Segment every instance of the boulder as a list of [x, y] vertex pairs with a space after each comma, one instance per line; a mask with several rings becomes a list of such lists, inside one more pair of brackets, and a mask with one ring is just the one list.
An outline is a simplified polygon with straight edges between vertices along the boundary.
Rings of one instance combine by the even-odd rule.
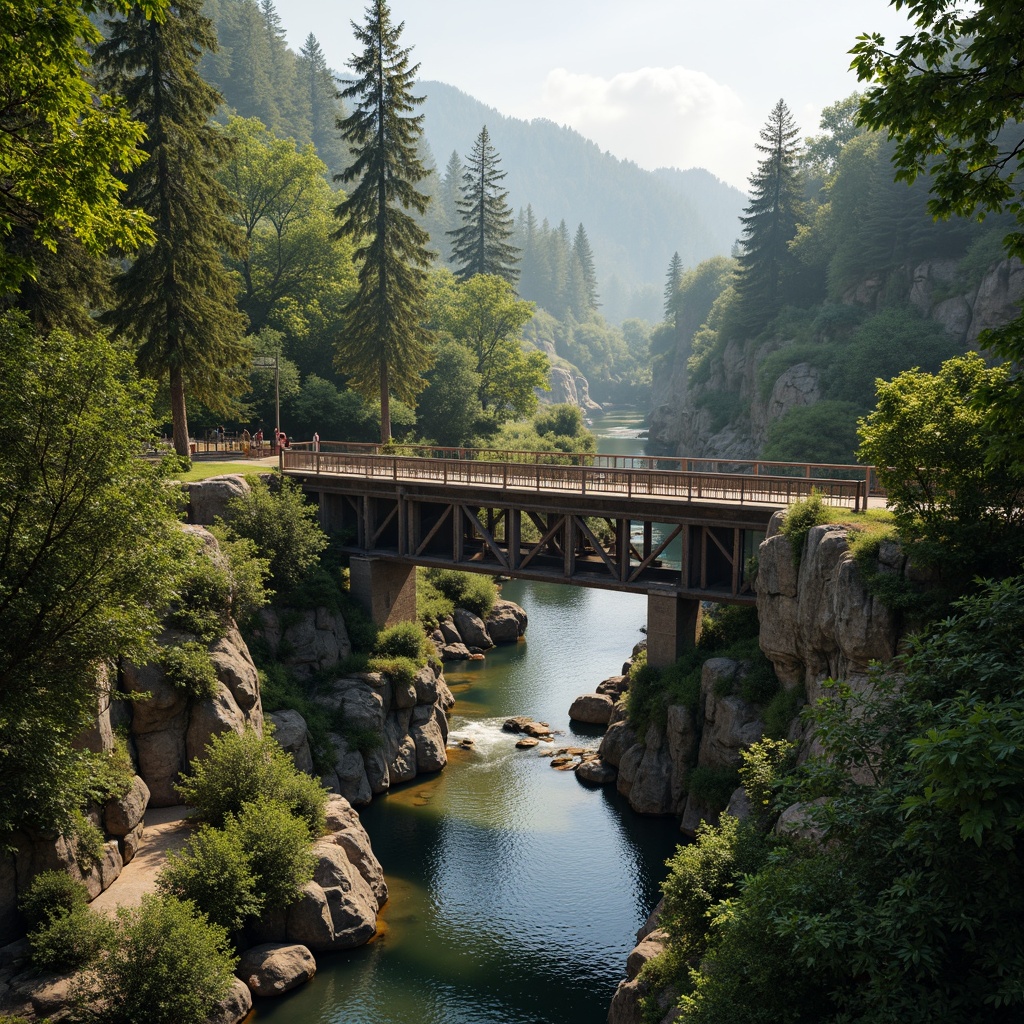
[[616, 781], [617, 769], [600, 758], [595, 758], [581, 763], [576, 771], [577, 778], [584, 782], [596, 785], [605, 785]]
[[107, 833], [112, 836], [123, 837], [133, 832], [143, 819], [150, 795], [150, 791], [141, 777], [136, 775], [127, 794], [123, 798], [108, 800], [104, 810], [104, 826]]
[[616, 702], [629, 687], [629, 680], [628, 675], [619, 675], [610, 677], [602, 681], [596, 688], [596, 693], [608, 695]]
[[347, 740], [339, 734], [331, 734], [330, 738], [336, 752], [335, 763], [331, 771], [321, 779], [327, 789], [332, 789], [344, 797], [354, 806], [364, 806], [372, 800], [372, 790], [366, 775], [364, 760], [359, 751], [350, 749]]
[[286, 912], [285, 939], [290, 942], [302, 944], [314, 952], [329, 950], [334, 946], [334, 927], [326, 895], [322, 887], [313, 880], [303, 885], [299, 898], [289, 905]]
[[413, 715], [409, 733], [415, 746], [417, 772], [434, 772], [443, 768], [447, 763], [446, 747], [447, 723], [444, 713], [438, 708], [418, 705]]
[[312, 979], [316, 972], [316, 962], [308, 948], [298, 944], [280, 944], [268, 943], [251, 948], [242, 954], [236, 973], [254, 994], [261, 997], [279, 996]]
[[441, 660], [445, 662], [467, 660], [471, 657], [470, 652], [467, 646], [460, 642], [446, 644], [440, 649], [439, 654]]
[[[636, 813], [648, 815], [663, 815], [681, 812], [684, 806], [673, 799], [673, 764], [670, 752], [670, 746], [663, 728], [652, 723], [647, 730], [641, 759], [637, 765], [628, 794], [630, 806]], [[621, 778], [623, 769], [621, 764], [619, 772]]]
[[637, 737], [631, 726], [624, 719], [609, 726], [599, 746], [598, 751], [602, 759], [613, 766], [618, 767], [625, 752], [637, 743]]
[[190, 762], [195, 758], [201, 758], [205, 756], [207, 746], [214, 737], [226, 732], [243, 733], [246, 726], [245, 716], [235, 702], [229, 689], [222, 683], [217, 681], [213, 696], [196, 701], [190, 709], [189, 722], [186, 734], [186, 759]]
[[487, 632], [494, 644], [514, 643], [524, 634], [527, 626], [527, 614], [521, 607], [513, 602], [500, 599], [495, 602], [491, 611], [485, 619], [485, 624]]
[[235, 626], [231, 625], [226, 635], [213, 643], [210, 648], [210, 656], [217, 674], [218, 680], [228, 688], [234, 701], [243, 713], [252, 711], [257, 704], [260, 695], [258, 673], [244, 640]]
[[569, 709], [568, 715], [571, 720], [587, 724], [608, 725], [615, 701], [609, 694], [589, 693], [581, 695], [575, 699]]
[[251, 488], [243, 475], [227, 474], [183, 485], [188, 497], [188, 520], [189, 524], [214, 525], [216, 518], [226, 518], [228, 504], [231, 500], [244, 497], [251, 493]]
[[313, 609], [262, 609], [259, 614], [257, 633], [265, 642], [275, 657], [299, 675], [305, 677], [330, 670], [351, 655], [352, 647], [343, 616], [325, 607]]
[[454, 612], [454, 622], [463, 643], [470, 649], [485, 650], [492, 648], [494, 644], [482, 619], [465, 608], [456, 608]]
[[287, 709], [281, 711], [269, 713], [267, 717], [274, 727], [273, 737], [286, 752], [291, 754], [297, 768], [301, 771], [312, 774], [313, 770], [313, 762], [309, 746], [307, 725], [301, 714], [294, 710]]
[[252, 1007], [252, 999], [249, 987], [240, 978], [234, 978], [229, 990], [216, 1006], [207, 1019], [207, 1024], [239, 1024], [250, 1014]]
[[121, 838], [120, 845], [120, 849], [123, 862], [126, 865], [132, 861], [142, 845], [145, 825], [141, 821], [135, 828]]

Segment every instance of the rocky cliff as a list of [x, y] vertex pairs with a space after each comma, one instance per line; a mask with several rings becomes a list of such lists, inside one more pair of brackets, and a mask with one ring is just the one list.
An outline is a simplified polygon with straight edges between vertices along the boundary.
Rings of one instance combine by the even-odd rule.
[[[821, 372], [806, 362], [790, 366], [776, 378], [766, 396], [759, 385], [759, 369], [770, 354], [793, 339], [777, 338], [767, 341], [760, 338], [730, 341], [719, 356], [713, 358], [709, 376], [694, 387], [688, 379], [689, 338], [683, 342], [673, 361], [671, 373], [654, 380], [650, 429], [651, 440], [679, 455], [748, 460], [760, 454], [770, 427], [792, 409], [815, 404], [823, 398]], [[959, 278], [959, 260], [932, 260], [904, 268], [895, 285], [893, 274], [867, 279], [843, 296], [843, 303], [876, 313], [895, 288], [920, 314], [941, 325], [964, 350], [974, 346], [982, 330], [1004, 324], [1017, 315], [1024, 292], [1024, 265], [1013, 259], [994, 263], [976, 284], [965, 286]], [[730, 396], [729, 407], [708, 401], [709, 395]]]

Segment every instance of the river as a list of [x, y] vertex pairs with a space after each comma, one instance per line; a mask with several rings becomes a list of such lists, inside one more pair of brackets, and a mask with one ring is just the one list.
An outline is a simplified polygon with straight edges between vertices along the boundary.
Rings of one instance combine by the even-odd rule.
[[[280, 1000], [257, 1002], [257, 1020], [293, 1024], [593, 1024], [602, 1023], [639, 927], [658, 898], [665, 862], [679, 840], [676, 820], [641, 818], [611, 789], [587, 788], [570, 772], [557, 771], [536, 751], [519, 751], [500, 723], [512, 714], [537, 717], [561, 732], [555, 744], [596, 745], [601, 731], [571, 726], [566, 711], [574, 698], [620, 670], [646, 619], [645, 598], [607, 591], [515, 581], [503, 584], [503, 596], [524, 606], [530, 618], [526, 641], [489, 652], [485, 661], [448, 665], [445, 675], [458, 700], [451, 714], [451, 744], [468, 737], [475, 743], [470, 751], [451, 746], [446, 770], [398, 789], [360, 811], [391, 890], [382, 918], [383, 932], [370, 945], [345, 953], [318, 956], [319, 973], [312, 982]], [[610, 413], [594, 422], [602, 453], [642, 454], [638, 416]]]

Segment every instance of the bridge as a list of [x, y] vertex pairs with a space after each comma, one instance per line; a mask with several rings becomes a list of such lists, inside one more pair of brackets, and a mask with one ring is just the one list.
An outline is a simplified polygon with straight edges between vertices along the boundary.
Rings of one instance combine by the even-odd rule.
[[379, 625], [415, 617], [415, 565], [436, 566], [539, 581], [576, 584], [645, 594], [648, 600], [648, 652], [652, 664], [670, 664], [699, 635], [701, 601], [754, 604], [749, 567], [774, 511], [816, 490], [826, 503], [859, 511], [876, 492], [871, 468], [860, 466], [582, 455], [410, 446], [401, 447], [323, 442], [293, 445], [280, 453], [280, 469], [318, 502], [322, 528], [341, 538], [352, 559], [352, 586]]

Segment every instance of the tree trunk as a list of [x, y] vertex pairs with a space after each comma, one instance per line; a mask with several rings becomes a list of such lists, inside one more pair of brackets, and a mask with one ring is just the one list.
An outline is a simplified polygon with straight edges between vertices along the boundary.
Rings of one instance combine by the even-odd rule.
[[381, 360], [380, 365], [381, 416], [381, 444], [388, 444], [391, 439], [391, 428], [390, 413], [388, 368], [385, 360]]
[[181, 368], [173, 365], [170, 369], [170, 399], [172, 419], [172, 437], [174, 449], [177, 455], [190, 459], [189, 437], [183, 380]]

